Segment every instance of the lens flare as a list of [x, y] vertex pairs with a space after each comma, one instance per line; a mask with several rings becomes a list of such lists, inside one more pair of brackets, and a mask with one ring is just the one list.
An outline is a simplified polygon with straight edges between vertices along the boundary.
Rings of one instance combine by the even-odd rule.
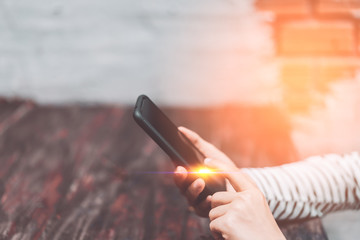
[[200, 174], [206, 174], [214, 172], [210, 169], [208, 168], [200, 168], [200, 170], [199, 168], [197, 172]]
[[214, 173], [215, 172], [211, 169], [209, 168], [201, 167], [197, 169], [193, 172], [196, 174], [202, 177], [205, 177], [209, 175], [210, 174]]

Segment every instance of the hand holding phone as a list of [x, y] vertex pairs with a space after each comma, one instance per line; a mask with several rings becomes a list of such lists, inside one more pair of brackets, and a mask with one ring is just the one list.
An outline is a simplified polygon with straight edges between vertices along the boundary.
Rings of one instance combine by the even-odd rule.
[[[135, 120], [152, 139], [165, 151], [176, 166], [183, 166], [189, 173], [194, 172], [194, 169], [198, 169], [199, 167], [203, 167], [203, 162], [206, 156], [200, 151], [194, 145], [170, 120], [146, 95], [140, 95], [137, 100], [133, 115]], [[194, 203], [194, 205], [198, 204], [208, 196], [213, 194], [218, 191], [225, 191], [225, 180], [215, 174], [209, 174], [205, 179], [205, 187], [204, 189]], [[195, 180], [200, 177], [193, 174], [187, 174], [187, 181], [190, 185]]]
[[[209, 212], [211, 208], [211, 198], [207, 198], [196, 205], [193, 204], [194, 200], [196, 200], [205, 187], [205, 182], [203, 178], [199, 178], [193, 181], [190, 185], [186, 183], [187, 171], [184, 167], [178, 166], [175, 171], [174, 179], [176, 184], [180, 190], [182, 194], [186, 197], [190, 206], [192, 206], [197, 215], [204, 217], [209, 217]], [[213, 145], [202, 138], [198, 134], [191, 130], [183, 127], [179, 127], [179, 129], [207, 158], [214, 159], [224, 162], [226, 162], [231, 165], [235, 166], [233, 162], [221, 151]], [[226, 186], [226, 191], [234, 192], [233, 187], [227, 183]]]

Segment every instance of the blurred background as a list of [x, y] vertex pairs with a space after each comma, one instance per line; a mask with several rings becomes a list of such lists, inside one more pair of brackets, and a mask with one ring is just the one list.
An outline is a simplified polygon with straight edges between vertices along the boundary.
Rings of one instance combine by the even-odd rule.
[[[312, 155], [331, 153], [341, 154], [360, 150], [360, 0], [215, 0], [183, 1], [153, 0], [149, 1], [111, 0], [105, 1], [59, 0], [16, 1], [0, 0], [0, 96], [6, 99], [30, 99], [41, 105], [102, 104], [121, 106], [132, 106], [139, 94], [145, 93], [160, 105], [171, 108], [206, 109], [223, 109], [221, 113], [211, 119], [218, 128], [210, 135], [225, 137], [220, 124], [226, 121], [240, 137], [243, 153], [237, 161], [245, 162], [244, 166], [249, 166], [253, 155], [240, 121], [254, 124], [252, 135], [264, 151], [275, 151], [273, 159], [261, 161], [261, 155], [253, 166], [273, 165], [302, 159]], [[328, 216], [323, 220], [330, 239], [344, 239], [344, 233], [359, 236], [359, 212]], [[221, 147], [233, 157], [236, 156], [236, 143], [227, 143]], [[270, 143], [269, 138], [280, 138], [272, 150], [265, 150]], [[197, 115], [200, 124], [207, 120]], [[204, 136], [209, 133], [199, 130]]]

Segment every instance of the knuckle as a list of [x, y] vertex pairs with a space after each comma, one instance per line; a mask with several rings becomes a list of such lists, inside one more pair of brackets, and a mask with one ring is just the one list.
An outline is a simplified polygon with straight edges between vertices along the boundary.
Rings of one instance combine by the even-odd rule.
[[209, 227], [211, 231], [216, 231], [217, 229], [215, 225], [215, 222], [213, 221], [211, 221], [209, 225]]
[[220, 198], [222, 194], [223, 193], [217, 192], [213, 194], [212, 197], [212, 201], [215, 202], [219, 201]]
[[213, 195], [214, 198], [219, 199], [221, 197], [222, 193], [220, 192], [215, 192]]
[[231, 229], [233, 226], [235, 221], [234, 220], [233, 214], [231, 213], [227, 214], [224, 217], [223, 226], [224, 224], [224, 229]]
[[214, 210], [215, 209], [211, 209], [209, 212], [209, 218], [211, 221], [214, 217], [214, 213], [215, 215]]
[[233, 209], [238, 211], [242, 211], [244, 208], [244, 202], [240, 199], [235, 199], [231, 204]]

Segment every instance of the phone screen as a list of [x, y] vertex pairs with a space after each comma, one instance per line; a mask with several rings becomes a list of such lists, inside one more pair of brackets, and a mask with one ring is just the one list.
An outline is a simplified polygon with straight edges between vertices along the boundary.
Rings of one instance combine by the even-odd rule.
[[[149, 133], [153, 138], [160, 146], [172, 159], [176, 165], [181, 165], [186, 167], [191, 166], [193, 167], [202, 163], [204, 158], [205, 158], [197, 148], [186, 138], [170, 120], [151, 100], [146, 97], [142, 97], [142, 99], [139, 105], [136, 110], [140, 112], [142, 119], [152, 133]], [[156, 139], [151, 135], [155, 134], [155, 138]]]

